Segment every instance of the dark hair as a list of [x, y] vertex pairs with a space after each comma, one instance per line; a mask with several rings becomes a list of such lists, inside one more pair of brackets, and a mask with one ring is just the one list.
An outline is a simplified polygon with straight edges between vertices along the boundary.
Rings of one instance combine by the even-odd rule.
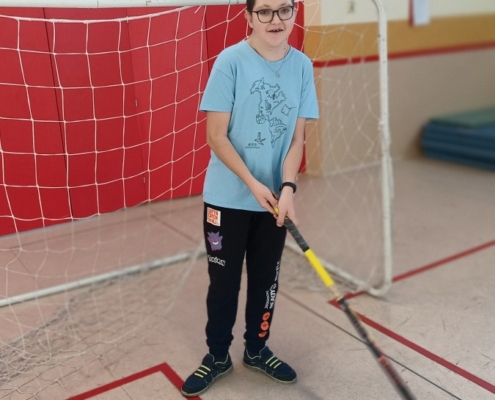
[[[246, 9], [250, 14], [253, 10], [255, 5], [256, 0], [246, 0]], [[294, 0], [291, 0], [292, 4], [293, 6], [294, 4]]]

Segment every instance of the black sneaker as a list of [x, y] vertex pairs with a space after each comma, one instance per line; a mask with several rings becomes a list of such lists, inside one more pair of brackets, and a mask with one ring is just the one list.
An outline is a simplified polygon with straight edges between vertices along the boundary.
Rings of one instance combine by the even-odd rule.
[[280, 383], [288, 384], [296, 382], [297, 378], [296, 372], [286, 363], [278, 359], [269, 348], [265, 346], [259, 353], [258, 355], [253, 356], [249, 355], [247, 349], [245, 349], [243, 361], [244, 365], [247, 367], [267, 375], [271, 378]]
[[184, 396], [192, 397], [197, 396], [205, 392], [215, 380], [232, 372], [233, 368], [232, 362], [229, 353], [224, 361], [215, 361], [215, 357], [208, 353], [204, 358], [200, 367], [192, 374], [187, 378], [182, 387], [181, 392]]

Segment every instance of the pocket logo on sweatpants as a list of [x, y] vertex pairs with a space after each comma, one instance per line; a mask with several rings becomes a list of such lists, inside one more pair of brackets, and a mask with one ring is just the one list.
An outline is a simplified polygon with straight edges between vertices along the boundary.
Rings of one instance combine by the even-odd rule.
[[216, 226], [220, 226], [221, 214], [221, 212], [217, 210], [215, 210], [209, 207], [207, 207], [207, 221], [208, 223]]

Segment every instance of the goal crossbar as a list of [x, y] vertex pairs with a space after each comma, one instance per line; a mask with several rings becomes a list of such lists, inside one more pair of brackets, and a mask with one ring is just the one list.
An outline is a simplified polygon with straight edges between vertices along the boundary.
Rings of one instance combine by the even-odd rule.
[[[198, 6], [198, 0], [21, 0], [14, 5], [17, 7], [45, 7], [68, 8], [118, 8], [141, 7], [170, 7], [193, 6]], [[232, 5], [243, 4], [244, 0], [202, 0], [200, 5]], [[0, 6], [5, 7], [12, 7], [12, 0], [0, 0]]]

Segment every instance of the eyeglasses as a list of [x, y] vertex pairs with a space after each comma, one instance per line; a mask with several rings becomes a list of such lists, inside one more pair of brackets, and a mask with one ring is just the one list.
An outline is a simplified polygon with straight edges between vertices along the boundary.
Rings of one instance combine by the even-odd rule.
[[264, 9], [257, 11], [251, 11], [257, 14], [258, 20], [262, 23], [271, 23], [276, 13], [280, 21], [285, 21], [291, 19], [294, 13], [294, 6], [287, 6], [274, 10], [268, 9]]

